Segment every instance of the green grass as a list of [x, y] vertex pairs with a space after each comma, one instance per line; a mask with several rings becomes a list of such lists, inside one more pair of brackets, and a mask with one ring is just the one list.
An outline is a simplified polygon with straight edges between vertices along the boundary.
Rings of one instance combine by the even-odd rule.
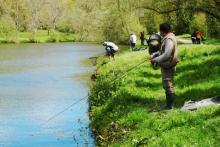
[[56, 31], [52, 32], [48, 35], [48, 32], [45, 30], [38, 30], [36, 34], [35, 39], [33, 39], [33, 36], [31, 32], [18, 32], [17, 36], [16, 38], [16, 33], [12, 33], [10, 34], [6, 37], [1, 36], [0, 39], [0, 43], [34, 43], [34, 42], [38, 43], [55, 42], [70, 42], [75, 41], [75, 35], [73, 34], [60, 32]]
[[204, 42], [204, 44], [215, 45], [220, 45], [220, 40], [218, 39], [210, 38], [206, 38]]
[[[161, 77], [160, 70], [153, 70], [148, 61], [144, 64], [128, 73], [123, 77], [120, 76], [128, 69], [141, 62], [146, 59], [148, 55], [147, 51], [133, 52], [127, 52], [119, 53], [114, 62], [108, 63], [105, 57], [98, 58], [98, 77], [96, 81], [92, 86], [89, 100], [90, 108], [91, 127], [95, 129], [97, 145], [102, 146], [151, 146], [155, 147], [162, 146], [193, 146], [197, 147], [204, 146], [220, 146], [220, 129], [219, 125], [220, 119], [220, 106], [203, 108], [193, 112], [181, 112], [180, 109], [184, 102], [190, 100], [199, 100], [210, 97], [220, 95], [220, 45], [179, 45], [180, 55], [180, 62], [177, 67], [177, 71], [175, 77], [176, 91], [178, 96], [175, 105], [176, 109], [171, 111], [158, 111], [165, 102], [165, 95], [161, 83]], [[120, 77], [118, 80], [114, 81], [115, 77]]]
[[[202, 44], [209, 45], [220, 45], [220, 40], [218, 39], [206, 37], [203, 38], [205, 39], [201, 41]], [[181, 39], [187, 40], [191, 41], [191, 35], [189, 34], [185, 34], [177, 36]]]

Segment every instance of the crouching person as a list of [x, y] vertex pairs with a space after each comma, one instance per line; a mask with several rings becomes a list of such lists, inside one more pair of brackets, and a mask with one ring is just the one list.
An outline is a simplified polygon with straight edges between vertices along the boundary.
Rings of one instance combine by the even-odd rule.
[[103, 45], [104, 47], [105, 45], [106, 55], [109, 57], [110, 61], [114, 60], [114, 56], [115, 54], [119, 49], [119, 47], [115, 44], [112, 42], [104, 42]]
[[163, 88], [165, 89], [166, 97], [166, 109], [172, 109], [174, 105], [175, 95], [174, 86], [174, 82], [173, 80], [176, 67], [176, 66], [178, 62], [178, 56], [177, 41], [174, 34], [171, 32], [171, 28], [169, 24], [168, 24], [165, 23], [160, 25], [160, 33], [163, 38], [160, 50], [158, 52], [154, 53], [150, 56], [150, 60], [155, 63], [159, 64], [161, 68], [162, 78]]

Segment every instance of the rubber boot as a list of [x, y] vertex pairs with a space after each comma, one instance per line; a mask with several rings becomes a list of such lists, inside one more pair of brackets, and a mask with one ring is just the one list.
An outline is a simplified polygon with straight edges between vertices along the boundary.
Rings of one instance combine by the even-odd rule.
[[166, 105], [166, 109], [173, 109], [174, 105], [175, 95], [175, 93], [167, 93], [166, 96], [166, 101], [167, 101]]

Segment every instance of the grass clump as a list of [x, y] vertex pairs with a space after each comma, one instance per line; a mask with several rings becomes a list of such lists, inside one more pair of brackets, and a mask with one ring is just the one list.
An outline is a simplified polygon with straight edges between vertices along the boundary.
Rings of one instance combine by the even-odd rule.
[[[219, 126], [220, 116], [220, 107], [218, 106], [203, 108], [193, 112], [181, 112], [179, 108], [183, 105], [185, 101], [192, 100], [199, 100], [210, 97], [220, 95], [220, 45], [179, 45], [180, 57], [180, 63], [178, 64], [175, 79], [175, 84], [177, 96], [175, 105], [176, 109], [171, 111], [158, 111], [165, 102], [165, 95], [162, 87], [160, 70], [153, 70], [147, 59], [147, 51], [133, 52], [124, 52], [119, 54], [114, 62], [108, 63], [104, 57], [99, 58], [97, 66], [97, 70], [98, 76], [96, 82], [92, 85], [89, 102], [90, 108], [91, 127], [95, 129], [95, 134], [98, 146], [104, 146], [190, 146], [220, 146], [220, 130]], [[127, 73], [126, 76], [121, 77], [126, 70], [136, 65], [146, 59], [146, 63]], [[114, 81], [118, 76], [118, 80]]]

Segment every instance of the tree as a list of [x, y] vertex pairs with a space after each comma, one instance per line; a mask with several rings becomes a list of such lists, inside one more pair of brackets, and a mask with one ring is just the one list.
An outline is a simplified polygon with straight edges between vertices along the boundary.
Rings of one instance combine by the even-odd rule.
[[67, 6], [68, 2], [67, 4], [68, 1], [64, 0], [45, 0], [45, 2], [41, 15], [41, 21], [43, 24], [46, 29], [47, 27], [48, 32], [48, 36], [51, 29], [53, 32], [56, 28], [57, 23], [63, 15], [65, 11], [68, 7]]
[[40, 13], [42, 8], [45, 3], [44, 4], [44, 0], [27, 0], [27, 5], [29, 9], [27, 10], [29, 10], [28, 25], [29, 28], [32, 33], [32, 41], [35, 42], [36, 40], [36, 33], [40, 24]]
[[220, 21], [218, 21], [215, 17], [208, 15], [207, 18], [207, 27], [208, 31], [207, 31], [209, 36], [211, 37], [220, 38]]
[[2, 16], [4, 12], [4, 8], [3, 3], [5, 1], [1, 0], [0, 1], [0, 18]]
[[[167, 22], [168, 22], [174, 26], [174, 30], [176, 34], [191, 33], [191, 24], [196, 22], [198, 12], [199, 13], [203, 13], [208, 16], [210, 17], [210, 16], [214, 18], [218, 21], [220, 20], [220, 10], [219, 4], [220, 4], [219, 0], [186, 0], [188, 1], [182, 0], [170, 0], [166, 1], [154, 0], [143, 0], [142, 3], [143, 4], [136, 8], [139, 9], [144, 9], [150, 13], [148, 14], [157, 14], [163, 16], [164, 20], [162, 21]], [[205, 27], [206, 24], [202, 25]], [[216, 29], [218, 28], [213, 27]]]
[[13, 21], [16, 27], [16, 39], [17, 39], [19, 31], [25, 26], [26, 22], [27, 15], [28, 15], [26, 7], [26, 1], [24, 0], [15, 0], [17, 1], [11, 0], [6, 0], [8, 1], [4, 1], [5, 14], [9, 15]]
[[[158, 25], [163, 22], [169, 22], [173, 27], [176, 34], [191, 33], [192, 29], [196, 27], [202, 30], [209, 30], [210, 33], [205, 34], [218, 37], [220, 32], [213, 30], [219, 30], [220, 10], [220, 0], [168, 0], [164, 1], [158, 0], [101, 0], [29, 0], [0, 0], [0, 17], [8, 18], [16, 26], [17, 34], [21, 31], [25, 30], [32, 31], [32, 40], [36, 41], [36, 32], [40, 29], [48, 29], [48, 36], [51, 31], [57, 30], [67, 32], [74, 32], [76, 35], [79, 41], [102, 41], [106, 40], [123, 43], [128, 42], [128, 37], [131, 32], [140, 33], [140, 31], [146, 31], [149, 33], [158, 32]], [[204, 14], [201, 24], [200, 18], [198, 14]]]
[[[142, 8], [154, 11], [155, 12], [161, 14], [165, 14], [175, 12], [182, 10], [191, 11], [193, 8], [194, 12], [202, 12], [212, 16], [216, 18], [216, 19], [220, 19], [220, 7], [219, 9], [220, 4], [219, 0], [186, 0], [188, 1], [182, 0], [170, 0], [166, 1], [154, 0], [155, 5], [153, 6], [148, 4], [149, 0], [146, 1], [148, 2], [143, 2], [143, 5], [137, 8]], [[183, 5], [180, 4], [187, 4], [187, 6]]]
[[137, 1], [131, 0], [118, 0], [114, 1], [110, 0], [92, 0], [94, 1], [86, 0], [76, 0], [74, 6], [73, 14], [73, 18], [74, 28], [79, 40], [102, 41], [107, 40], [117, 42], [127, 42], [130, 33], [135, 32], [139, 34], [140, 30], [142, 32], [144, 27], [140, 24], [139, 15], [135, 9], [133, 9], [135, 5], [138, 5]]
[[4, 15], [6, 16], [1, 17], [0, 20], [0, 35], [5, 38], [5, 41], [8, 41], [11, 34], [12, 32], [16, 30], [16, 26], [13, 24], [13, 20], [8, 16]]
[[76, 34], [79, 41], [98, 41], [103, 40], [103, 36], [102, 33], [103, 29], [102, 27], [103, 19], [106, 14], [106, 8], [104, 11], [104, 7], [102, 7], [105, 2], [100, 0], [96, 0], [92, 1], [88, 0], [76, 0], [75, 3], [73, 11], [72, 20], [73, 26]]

